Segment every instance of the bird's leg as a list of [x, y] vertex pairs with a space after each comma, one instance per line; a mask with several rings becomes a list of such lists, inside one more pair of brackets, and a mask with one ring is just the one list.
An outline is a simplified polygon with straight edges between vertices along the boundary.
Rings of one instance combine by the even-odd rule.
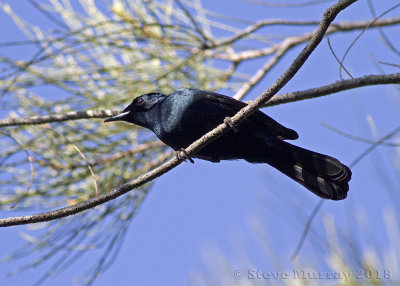
[[225, 117], [224, 122], [226, 124], [230, 127], [231, 127], [234, 132], [238, 132], [237, 125], [233, 123], [232, 119], [229, 117]]
[[189, 155], [184, 148], [179, 149], [181, 150], [176, 151], [176, 153], [175, 154], [177, 158], [182, 160], [186, 161], [186, 159], [188, 159], [190, 163], [194, 164], [194, 161]]

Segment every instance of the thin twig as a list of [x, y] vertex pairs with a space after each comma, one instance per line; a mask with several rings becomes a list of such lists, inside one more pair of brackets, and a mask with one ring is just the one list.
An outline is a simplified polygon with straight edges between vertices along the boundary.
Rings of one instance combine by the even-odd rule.
[[353, 161], [349, 166], [351, 168], [355, 166], [357, 164], [364, 158], [366, 157], [366, 155], [373, 151], [375, 148], [379, 146], [383, 143], [391, 138], [395, 135], [400, 132], [400, 127], [397, 127], [377, 141], [373, 144], [367, 148], [359, 155]]
[[[353, 140], [369, 144], [376, 145], [377, 143], [377, 141], [361, 137], [357, 136], [354, 135], [338, 129], [324, 122], [322, 122], [321, 125], [336, 133], [352, 140]], [[383, 146], [392, 147], [400, 147], [400, 143], [388, 142], [383, 142], [379, 145]]]
[[33, 164], [34, 158], [30, 155], [29, 151], [10, 134], [4, 132], [0, 130], [0, 134], [4, 134], [3, 135], [8, 137], [16, 143], [16, 144], [20, 146], [20, 147], [25, 153], [27, 157], [30, 164], [31, 178], [30, 183], [29, 183], [27, 188], [26, 189], [23, 193], [10, 208], [12, 209], [13, 208], [22, 200], [29, 191], [33, 184], [34, 180], [34, 169]]
[[77, 145], [69, 140], [66, 136], [59, 132], [55, 130], [50, 128], [45, 128], [51, 131], [64, 138], [63, 139], [68, 142], [67, 143], [71, 144], [78, 153], [84, 160], [86, 163], [85, 165], [88, 169], [92, 176], [95, 189], [95, 193], [97, 197], [98, 193], [98, 189], [96, 176], [93, 170], [86, 157]]
[[[339, 59], [334, 51], [329, 38], [328, 36], [327, 41], [328, 45], [331, 52], [335, 59], [339, 64], [342, 69], [346, 72], [351, 79], [355, 78], [350, 74], [350, 73], [344, 66], [343, 64]], [[344, 79], [342, 78], [341, 78], [342, 80]]]
[[[358, 40], [364, 33], [367, 29], [377, 23], [379, 19], [388, 13], [397, 8], [400, 7], [400, 4], [398, 4], [387, 10], [381, 14], [372, 21], [367, 25], [362, 30], [352, 42], [346, 50], [341, 60], [342, 65], [346, 57], [349, 53], [352, 48]], [[340, 75], [341, 77], [342, 66], [341, 64], [340, 71]]]
[[291, 258], [292, 261], [296, 258], [302, 247], [309, 231], [312, 222], [319, 210], [322, 206], [324, 202], [323, 198], [322, 200], [321, 198], [318, 203], [314, 208], [307, 221], [305, 225], [304, 224], [304, 229], [298, 243], [294, 252]]
[[[384, 32], [379, 26], [378, 29], [378, 30], [384, 42], [392, 52], [400, 56], [400, 51], [395, 47], [387, 36]], [[367, 0], [368, 5], [372, 14], [374, 18], [377, 18], [377, 16], [371, 0]]]
[[[301, 249], [304, 244], [305, 239], [309, 232], [311, 224], [313, 220], [322, 206], [324, 202], [325, 201], [321, 199], [317, 205], [314, 208], [312, 212], [308, 218], [302, 233], [301, 237], [291, 258], [291, 260], [294, 260], [297, 256]], [[349, 167], [352, 168], [357, 164], [371, 152], [377, 147], [379, 146], [391, 138], [400, 131], [400, 127], [396, 127], [396, 128], [384, 136], [369, 147], [353, 160], [351, 164], [349, 164]]]
[[190, 21], [195, 29], [197, 31], [204, 41], [204, 44], [208, 44], [207, 42], [211, 41], [210, 40], [208, 36], [203, 32], [202, 28], [199, 24], [193, 17], [191, 14], [185, 7], [181, 2], [180, 0], [175, 0], [175, 1], [179, 7]]
[[396, 64], [390, 63], [379, 61], [377, 62], [383, 65], [392, 66], [393, 67], [400, 68], [400, 65]]

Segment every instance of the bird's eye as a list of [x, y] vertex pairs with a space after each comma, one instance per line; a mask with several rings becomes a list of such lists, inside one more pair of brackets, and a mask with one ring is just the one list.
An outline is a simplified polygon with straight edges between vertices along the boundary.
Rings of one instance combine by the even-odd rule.
[[145, 103], [145, 99], [143, 98], [139, 98], [137, 101], [137, 106], [141, 106]]

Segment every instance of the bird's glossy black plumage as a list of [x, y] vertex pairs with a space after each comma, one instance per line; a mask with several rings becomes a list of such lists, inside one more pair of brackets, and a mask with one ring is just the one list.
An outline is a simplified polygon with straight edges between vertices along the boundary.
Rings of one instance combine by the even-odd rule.
[[[351, 170], [334, 158], [298, 147], [282, 140], [288, 139], [292, 140], [298, 138], [297, 132], [283, 126], [260, 111], [257, 111], [236, 128], [228, 132], [199, 151], [193, 157], [215, 162], [226, 160], [243, 159], [251, 163], [267, 163], [288, 176], [322, 198], [340, 200], [345, 198], [349, 188], [348, 183], [351, 177]], [[226, 96], [207, 91], [195, 89], [181, 88], [168, 95], [160, 93], [152, 93], [139, 96], [119, 115], [107, 119], [106, 122], [120, 120], [130, 122], [152, 130], [164, 143], [177, 150], [187, 147], [197, 139], [223, 122], [225, 118], [233, 116], [247, 104]]]

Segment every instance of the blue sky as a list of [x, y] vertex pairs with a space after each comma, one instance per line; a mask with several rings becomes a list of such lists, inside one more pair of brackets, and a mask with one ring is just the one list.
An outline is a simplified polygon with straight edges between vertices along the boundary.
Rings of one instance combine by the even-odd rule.
[[[219, 254], [225, 257], [233, 269], [246, 269], [254, 267], [263, 271], [286, 271], [296, 269], [290, 258], [301, 235], [306, 219], [320, 199], [267, 165], [253, 165], [239, 161], [215, 164], [197, 160], [195, 164], [184, 163], [158, 179], [132, 223], [124, 245], [114, 265], [98, 279], [95, 285], [145, 285], [183, 285], [198, 282], [201, 275], [206, 276]], [[379, 138], [396, 127], [399, 121], [400, 102], [398, 90], [391, 86], [378, 86], [349, 91], [317, 99], [303, 101], [264, 109], [266, 113], [282, 124], [297, 131], [301, 137], [294, 144], [333, 156], [349, 164], [370, 145], [343, 138], [320, 124], [327, 123], [348, 133], [367, 138], [374, 139], [367, 121], [368, 116], [374, 119]], [[339, 244], [346, 244], [348, 240], [356, 241], [362, 248], [375, 247], [378, 256], [382, 258], [389, 240], [381, 214], [394, 208], [396, 203], [388, 194], [387, 189], [398, 187], [400, 182], [393, 161], [399, 158], [399, 153], [393, 148], [380, 147], [353, 168], [353, 177], [348, 198], [341, 202], [326, 201], [315, 219], [309, 237], [299, 255], [299, 260], [304, 267], [311, 267], [319, 271], [327, 271], [329, 252], [327, 248], [324, 219], [332, 217], [340, 234]], [[259, 19], [274, 18], [319, 20], [328, 3], [304, 9], [281, 9], [255, 6], [239, 1], [213, 1], [207, 0], [202, 2], [206, 8], [230, 16], [254, 21]], [[314, 87], [339, 80], [337, 63], [329, 51], [327, 42], [323, 41], [294, 79], [280, 93]], [[347, 66], [354, 75], [380, 74], [371, 59], [373, 53], [379, 61], [398, 62], [398, 58], [387, 50], [380, 40], [376, 30], [364, 35], [351, 51], [346, 61]], [[254, 88], [246, 100], [256, 97], [283, 72], [300, 50], [295, 49], [259, 84]], [[22, 226], [1, 230], [0, 243], [0, 255], [4, 255], [24, 242], [17, 234], [27, 228]], [[71, 285], [71, 277], [81, 273], [82, 269], [91, 263], [92, 256], [88, 255], [62, 274], [43, 285]], [[338, 20], [372, 19], [365, 1], [360, 1], [338, 16]], [[21, 39], [22, 35], [8, 17], [1, 13], [0, 18], [0, 34], [1, 41]], [[13, 278], [2, 281], [0, 285], [29, 285], [42, 269], [37, 268]], [[340, 56], [359, 32], [331, 36], [332, 45]], [[363, 213], [367, 217], [369, 231], [355, 226], [356, 217]], [[257, 69], [263, 61], [256, 60], [243, 67], [243, 71], [251, 72]], [[24, 12], [31, 21], [43, 25], [42, 19], [28, 9]], [[260, 242], [252, 227], [258, 222], [266, 239]], [[378, 9], [378, 14], [394, 5], [397, 1], [384, 1]], [[6, 54], [18, 57], [25, 51], [8, 49]], [[222, 277], [227, 273], [215, 266], [214, 271]], [[399, 39], [394, 39], [392, 30], [388, 30], [395, 44], [399, 45]], [[21, 2], [11, 3], [22, 12]], [[396, 9], [387, 17], [395, 17], [400, 14]], [[395, 68], [385, 68], [387, 72], [396, 72]], [[15, 214], [1, 212], [2, 217]], [[16, 264], [3, 267], [10, 270]], [[269, 245], [270, 249], [266, 251], [264, 245]], [[280, 29], [272, 28], [278, 33]]]

